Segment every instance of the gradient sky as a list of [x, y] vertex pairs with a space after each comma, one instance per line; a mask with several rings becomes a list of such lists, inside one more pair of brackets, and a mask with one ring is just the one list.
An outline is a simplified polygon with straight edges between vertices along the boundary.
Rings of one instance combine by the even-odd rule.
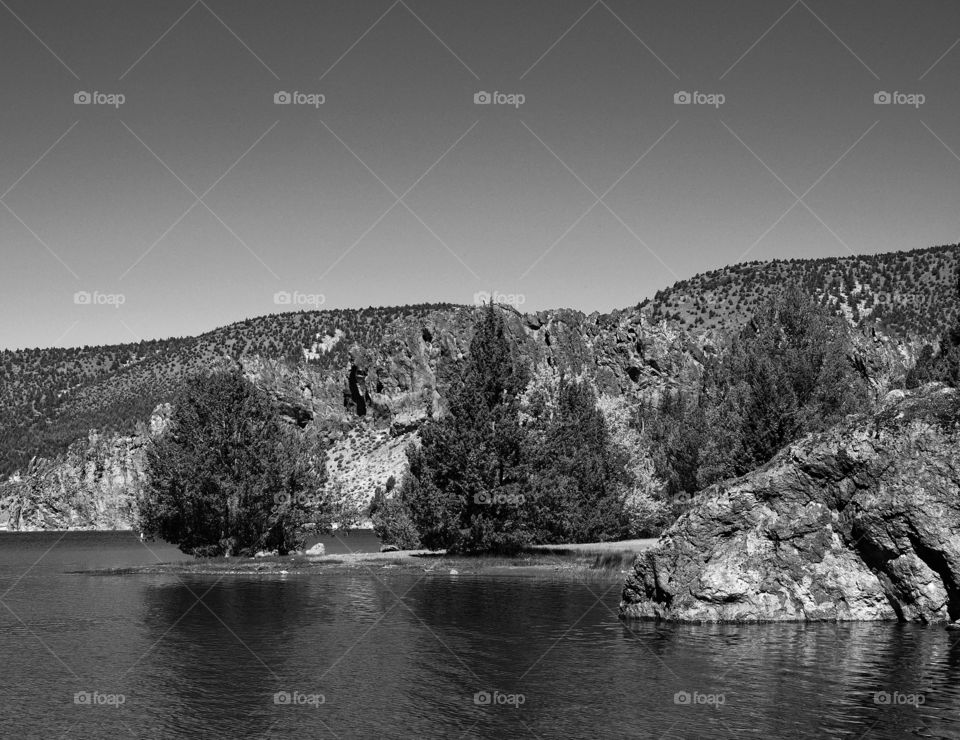
[[[923, 247], [960, 241], [960, 90], [960, 5], [950, 2], [707, 0], [698, 2], [385, 0], [324, 2], [181, 0], [175, 2], [7, 0], [0, 4], [0, 313], [0, 347], [70, 346], [194, 334], [250, 316], [276, 312], [277, 291], [323, 296], [327, 308], [446, 301], [469, 304], [480, 289], [523, 295], [525, 310], [567, 306], [590, 312], [632, 305], [679, 278], [748, 259], [837, 256]], [[873, 104], [878, 90], [924, 94], [922, 107]], [[325, 94], [321, 107], [273, 104], [279, 90]], [[524, 94], [522, 107], [473, 104], [479, 90]], [[722, 107], [673, 104], [680, 90], [724, 94]], [[80, 91], [124, 94], [122, 107], [73, 104]], [[123, 296], [123, 305], [77, 305], [76, 291]]]

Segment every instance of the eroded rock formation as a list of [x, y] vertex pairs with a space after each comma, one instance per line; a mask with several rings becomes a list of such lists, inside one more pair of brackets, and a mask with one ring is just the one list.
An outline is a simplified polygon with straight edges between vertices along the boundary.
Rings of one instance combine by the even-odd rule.
[[624, 617], [683, 621], [894, 620], [921, 622], [953, 621], [960, 613], [960, 392], [933, 384], [912, 393], [890, 392], [876, 414], [852, 418], [831, 431], [806, 437], [778, 454], [770, 463], [740, 479], [711, 487], [698, 494], [694, 505], [663, 536], [655, 548], [639, 556], [622, 592], [621, 613]]

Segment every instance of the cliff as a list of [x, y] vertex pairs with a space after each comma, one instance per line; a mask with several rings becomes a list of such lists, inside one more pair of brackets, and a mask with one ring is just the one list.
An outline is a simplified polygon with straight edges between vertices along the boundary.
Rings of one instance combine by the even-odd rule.
[[742, 478], [706, 489], [697, 495], [695, 505], [664, 534], [656, 547], [638, 557], [625, 585], [620, 608], [622, 617], [689, 622], [895, 620], [928, 623], [954, 621], [960, 614], [960, 392], [933, 384], [911, 393], [892, 391], [876, 414], [852, 418], [832, 430], [807, 437], [785, 449], [768, 464]]
[[14, 476], [0, 487], [0, 530], [21, 531], [81, 529], [110, 530], [132, 528], [135, 520], [135, 499], [144, 479], [144, 451], [149, 435], [162, 433], [170, 411], [169, 407], [159, 407], [151, 418], [150, 426], [137, 435], [127, 436], [90, 432], [88, 438], [73, 443], [64, 455], [53, 460], [33, 459], [25, 474]]

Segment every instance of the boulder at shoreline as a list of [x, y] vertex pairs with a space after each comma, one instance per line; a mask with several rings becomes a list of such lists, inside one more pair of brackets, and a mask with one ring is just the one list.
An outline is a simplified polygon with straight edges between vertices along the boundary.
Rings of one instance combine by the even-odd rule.
[[933, 383], [916, 391], [891, 393], [876, 414], [853, 417], [830, 431], [807, 436], [784, 450], [765, 466], [739, 479], [711, 486], [698, 494], [693, 506], [666, 532], [654, 548], [639, 555], [625, 584], [620, 607], [622, 617], [689, 622], [895, 620], [926, 623], [952, 621], [960, 617], [960, 392]]

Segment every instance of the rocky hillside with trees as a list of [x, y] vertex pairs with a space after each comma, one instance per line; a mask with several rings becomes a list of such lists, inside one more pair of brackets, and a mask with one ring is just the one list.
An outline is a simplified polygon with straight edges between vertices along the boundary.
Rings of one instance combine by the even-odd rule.
[[939, 334], [956, 324], [960, 314], [960, 301], [957, 290], [958, 245], [945, 245], [926, 249], [858, 256], [747, 262], [710, 271], [676, 283], [641, 303], [640, 307], [655, 321], [665, 317], [692, 331], [728, 328], [745, 323], [786, 285], [793, 285], [814, 296], [821, 305], [847, 318], [853, 325], [877, 329], [886, 335], [901, 338]]
[[893, 391], [875, 412], [858, 414], [827, 431], [811, 434], [780, 451], [769, 463], [743, 477], [711, 486], [698, 493], [693, 505], [662, 538], [655, 549], [639, 556], [622, 594], [621, 613], [626, 617], [689, 621], [823, 621], [884, 619], [928, 623], [960, 619], [960, 486], [960, 394], [955, 388], [931, 383], [913, 392]]
[[[632, 531], [657, 532], [683, 512], [696, 492], [714, 482], [752, 470], [800, 435], [828, 428], [852, 409], [875, 403], [892, 388], [946, 378], [960, 356], [960, 335], [943, 328], [957, 301], [954, 276], [955, 247], [851, 260], [751, 263], [683, 281], [637, 308], [591, 315], [565, 309], [522, 314], [506, 306], [494, 307], [510, 350], [527, 379], [516, 408], [533, 428], [535, 403], [558, 403], [561, 377], [567, 394], [591, 393], [610, 432], [627, 456], [632, 489]], [[370, 501], [389, 499], [409, 468], [409, 444], [422, 442], [422, 425], [448, 416], [468, 370], [479, 308], [466, 306], [426, 305], [391, 308], [286, 313], [247, 320], [196, 337], [99, 348], [4, 351], [0, 384], [0, 460], [4, 475], [20, 475], [0, 490], [0, 498], [11, 502], [10, 485], [50, 500], [57, 486], [37, 471], [57, 469], [90, 445], [91, 429], [102, 439], [134, 438], [157, 406], [172, 401], [192, 377], [213, 371], [238, 371], [267, 393], [283, 418], [320, 439], [326, 450], [326, 488], [347, 509], [368, 517]], [[716, 306], [737, 306], [709, 325], [674, 315], [682, 294], [695, 290]], [[940, 312], [911, 313], [913, 323], [878, 321], [929, 303], [931, 294], [942, 302]], [[869, 313], [840, 309], [864, 303], [870, 290], [875, 305], [890, 303]], [[31, 520], [5, 515], [7, 526]], [[843, 264], [840, 294], [835, 278]], [[36, 521], [60, 521], [53, 515]]]

